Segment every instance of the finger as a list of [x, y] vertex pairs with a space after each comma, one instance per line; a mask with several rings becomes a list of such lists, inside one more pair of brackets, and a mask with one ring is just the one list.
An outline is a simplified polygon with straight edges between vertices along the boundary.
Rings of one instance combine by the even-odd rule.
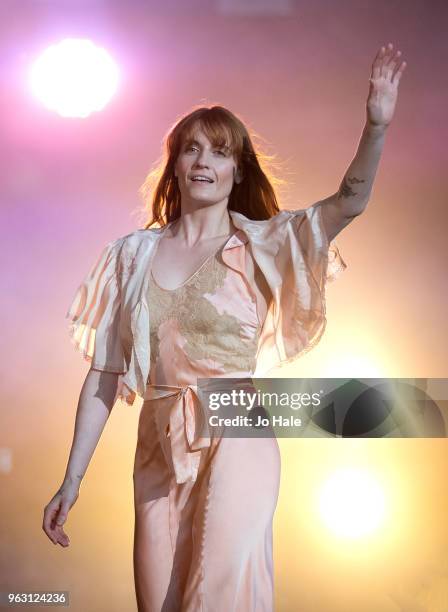
[[398, 86], [399, 83], [402, 75], [407, 65], [407, 64], [404, 60], [396, 72], [393, 78], [392, 83]]
[[58, 526], [62, 526], [65, 522], [68, 514], [69, 508], [68, 503], [64, 502], [63, 501], [61, 508], [57, 517], [56, 523]]
[[46, 534], [53, 543], [56, 544], [58, 539], [56, 530], [55, 529], [54, 525], [50, 522], [51, 523], [46, 523], [44, 522], [43, 528]]
[[391, 81], [393, 76], [394, 71], [396, 67], [401, 55], [401, 51], [398, 50], [388, 63], [387, 66], [386, 73], [387, 79]]
[[56, 538], [58, 543], [65, 547], [69, 545], [70, 541], [67, 534], [64, 531], [62, 527], [57, 527], [56, 530]]
[[[57, 521], [60, 520], [61, 513], [64, 512], [63, 507], [64, 505], [61, 501], [56, 499], [51, 502], [44, 510], [43, 528], [46, 534], [53, 543], [55, 545], [59, 544], [63, 546], [69, 546], [69, 541], [68, 536], [66, 535], [61, 527], [57, 525]], [[65, 513], [68, 513], [68, 504], [65, 502]]]
[[61, 534], [60, 533], [60, 528], [56, 526], [52, 526], [48, 531], [48, 534], [50, 538], [54, 543], [58, 543]]
[[372, 77], [375, 78], [379, 78], [381, 75], [381, 67], [384, 60], [385, 55], [386, 51], [386, 49], [383, 45], [379, 50], [375, 59], [373, 68]]
[[44, 530], [50, 538], [53, 531], [53, 527], [52, 523], [54, 522], [54, 518], [58, 511], [59, 505], [57, 506], [50, 506], [46, 507], [44, 514], [43, 525]]
[[54, 536], [53, 531], [45, 526], [43, 526], [43, 529], [48, 538], [55, 544], [56, 544], [57, 539], [55, 535]]
[[372, 63], [371, 69], [370, 78], [373, 78], [374, 76], [375, 67], [377, 66], [381, 51], [382, 48], [380, 48], [377, 52]]
[[66, 507], [66, 502], [65, 502], [61, 499], [59, 499], [57, 505], [56, 505], [52, 508], [51, 513], [51, 527], [54, 528], [56, 524], [60, 522], [60, 518], [63, 517], [67, 513], [64, 513], [64, 507]]
[[47, 536], [53, 543], [54, 544], [56, 544], [58, 539], [57, 534], [50, 528], [44, 528], [44, 530]]
[[384, 55], [385, 51], [385, 47], [381, 47], [376, 56], [374, 62], [372, 70], [372, 78], [376, 79], [380, 77], [381, 73], [381, 67], [382, 59]]
[[387, 76], [388, 64], [391, 58], [393, 47], [392, 43], [388, 43], [382, 60], [380, 72], [380, 76], [387, 78]]

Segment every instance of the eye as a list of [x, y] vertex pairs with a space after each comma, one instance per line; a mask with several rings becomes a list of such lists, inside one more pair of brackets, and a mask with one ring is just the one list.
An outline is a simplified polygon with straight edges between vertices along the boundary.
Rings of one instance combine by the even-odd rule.
[[217, 150], [217, 152], [225, 156], [226, 155], [224, 151], [222, 150]]

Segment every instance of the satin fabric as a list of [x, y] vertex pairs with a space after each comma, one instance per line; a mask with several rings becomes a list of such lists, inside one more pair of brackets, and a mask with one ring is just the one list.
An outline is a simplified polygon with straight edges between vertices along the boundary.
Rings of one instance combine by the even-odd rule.
[[[198, 388], [198, 378], [214, 377], [207, 389], [216, 391], [220, 378], [241, 378], [238, 388], [254, 391], [250, 371], [240, 369], [242, 363], [256, 363], [247, 352], [249, 348], [256, 355], [262, 325], [251, 288], [245, 273], [246, 237], [240, 232], [227, 242], [220, 253], [189, 282], [177, 290], [165, 291], [149, 284], [148, 303], [153, 313], [153, 364], [140, 415], [134, 469], [135, 534], [134, 539], [134, 578], [139, 612], [272, 612], [274, 607], [273, 518], [278, 497], [280, 478], [280, 453], [276, 438], [236, 438], [227, 436], [225, 426], [217, 430], [208, 427]], [[205, 330], [203, 345], [192, 338], [189, 346], [189, 322]]]
[[[347, 266], [334, 242], [329, 245], [322, 219], [322, 200], [305, 209], [284, 210], [267, 220], [251, 220], [241, 213], [228, 210], [234, 225], [246, 235], [252, 253], [270, 289], [273, 300], [262, 331], [262, 340], [257, 358], [257, 376], [266, 376], [272, 369], [286, 365], [314, 347], [321, 338], [326, 326], [325, 291], [326, 283], [338, 277]], [[66, 315], [70, 322], [69, 329], [72, 342], [93, 368], [121, 374], [118, 396], [132, 406], [137, 395], [144, 398], [151, 365], [148, 341], [151, 313], [146, 299], [150, 265], [159, 239], [170, 223], [160, 228], [140, 229], [108, 243], [77, 290]]]
[[[173, 470], [176, 483], [181, 484], [188, 481], [196, 480], [199, 468], [200, 454], [192, 451], [197, 451], [210, 446], [210, 433], [207, 426], [206, 414], [202, 410], [201, 403], [198, 397], [196, 384], [181, 386], [160, 384], [162, 385], [148, 385], [144, 400], [153, 402], [154, 417], [159, 438], [167, 462]], [[155, 402], [155, 400], [165, 398], [166, 402]], [[137, 463], [134, 474], [138, 473], [139, 467]], [[167, 437], [169, 441], [168, 447], [166, 443]]]
[[[168, 226], [135, 231], [108, 244], [79, 287], [67, 313], [72, 341], [92, 368], [121, 374], [118, 396], [131, 405], [137, 395], [144, 399], [140, 415], [134, 470], [135, 523], [134, 568], [139, 611], [190, 612], [196, 611], [231, 612], [272, 611], [273, 605], [272, 521], [277, 501], [280, 471], [280, 456], [276, 438], [208, 438], [201, 427], [195, 391], [198, 376], [234, 376], [234, 372], [210, 368], [210, 363], [197, 363], [193, 374], [189, 367], [180, 368], [175, 378], [170, 373], [171, 362], [164, 360], [165, 377], [156, 376], [151, 357], [150, 331], [153, 323], [148, 295], [149, 273], [156, 246]], [[314, 346], [325, 330], [325, 286], [347, 267], [335, 245], [329, 245], [322, 222], [321, 203], [305, 209], [282, 211], [268, 220], [254, 221], [235, 211], [228, 211], [239, 232], [227, 243], [227, 264], [239, 291], [247, 291], [247, 310], [237, 310], [242, 324], [249, 331], [256, 323], [253, 298], [250, 286], [242, 273], [242, 249], [248, 248], [271, 290], [272, 302], [260, 332], [255, 355], [255, 370], [237, 371], [240, 376], [264, 376], [272, 369], [290, 362]], [[225, 291], [217, 301], [222, 304], [225, 297]]]
[[177, 484], [168, 467], [154, 427], [151, 402], [145, 401], [140, 415], [139, 436], [144, 442], [139, 451], [143, 463], [137, 463], [134, 478], [135, 496], [134, 579], [139, 612], [274, 612], [274, 579], [272, 522], [278, 498], [280, 475], [280, 454], [276, 438], [211, 438], [210, 446], [197, 452], [200, 457], [196, 479]]

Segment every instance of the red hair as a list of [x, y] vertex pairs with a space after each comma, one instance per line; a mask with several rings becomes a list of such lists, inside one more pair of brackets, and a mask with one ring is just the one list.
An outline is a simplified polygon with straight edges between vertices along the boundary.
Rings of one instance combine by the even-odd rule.
[[267, 219], [275, 215], [279, 210], [276, 194], [271, 183], [280, 185], [285, 182], [261, 167], [272, 162], [273, 157], [266, 154], [256, 152], [247, 129], [241, 120], [226, 108], [216, 105], [209, 108], [199, 107], [181, 118], [171, 129], [164, 138], [163, 155], [161, 161], [147, 176], [139, 191], [144, 200], [144, 207], [149, 218], [146, 223], [145, 230], [155, 223], [162, 226], [181, 217], [181, 195], [174, 172], [174, 167], [182, 146], [193, 134], [196, 127], [201, 127], [212, 145], [218, 147], [226, 146], [230, 148], [243, 179], [241, 183], [234, 183], [228, 202], [228, 209], [242, 213], [250, 219], [257, 220]]

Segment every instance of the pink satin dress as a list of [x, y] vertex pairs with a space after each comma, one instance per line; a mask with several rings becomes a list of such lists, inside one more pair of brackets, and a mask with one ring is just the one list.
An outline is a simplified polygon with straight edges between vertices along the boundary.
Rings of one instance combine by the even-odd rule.
[[250, 377], [255, 370], [257, 350], [262, 324], [258, 317], [255, 296], [245, 274], [245, 251], [248, 239], [239, 229], [217, 252], [210, 256], [186, 282], [174, 290], [161, 289], [151, 274], [148, 291], [148, 302], [151, 314], [150, 337], [151, 361], [150, 379], [140, 415], [134, 469], [135, 532], [134, 539], [134, 577], [139, 612], [272, 612], [274, 608], [273, 547], [272, 529], [280, 482], [280, 453], [276, 438], [235, 438], [223, 436], [204, 438], [197, 434], [198, 402], [197, 379], [201, 377]]

